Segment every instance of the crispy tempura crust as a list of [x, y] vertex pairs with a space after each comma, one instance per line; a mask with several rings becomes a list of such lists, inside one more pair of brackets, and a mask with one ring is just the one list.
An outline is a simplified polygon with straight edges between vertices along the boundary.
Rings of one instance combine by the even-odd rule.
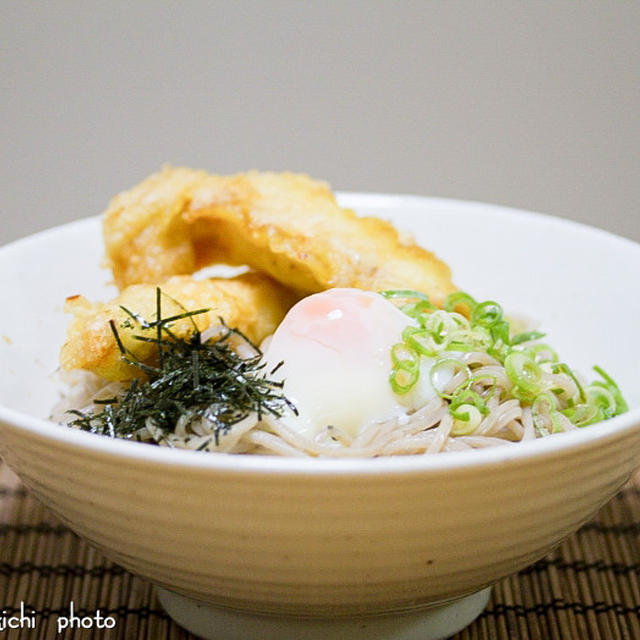
[[[193, 333], [195, 324], [200, 332], [218, 323], [221, 316], [228, 326], [238, 329], [257, 344], [273, 332], [295, 300], [290, 292], [267, 276], [253, 272], [230, 279], [195, 280], [189, 276], [175, 276], [162, 283], [161, 312], [163, 318], [182, 314], [185, 310], [210, 309], [207, 313], [176, 321], [170, 325], [171, 332], [180, 337], [185, 337]], [[66, 300], [65, 311], [75, 314], [67, 332], [67, 339], [61, 350], [60, 363], [64, 370], [83, 369], [91, 371], [108, 380], [128, 380], [140, 374], [140, 370], [127, 364], [122, 358], [109, 322], [113, 320], [123, 345], [135, 359], [148, 363], [153, 361], [157, 347], [152, 343], [136, 340], [135, 335], [155, 336], [155, 329], [143, 330], [122, 307], [147, 320], [156, 320], [156, 285], [136, 284], [125, 288], [118, 298], [108, 303], [92, 303], [82, 296], [74, 296]]]
[[448, 267], [428, 251], [401, 237], [391, 224], [379, 219], [358, 217], [353, 211], [339, 207], [328, 186], [304, 175], [252, 172], [225, 177], [185, 168], [166, 168], [113, 199], [104, 217], [104, 234], [108, 260], [119, 288], [135, 283], [157, 283], [171, 275], [191, 273], [211, 263], [245, 264], [272, 277], [303, 295], [335, 287], [354, 287], [374, 291], [392, 288], [415, 289], [426, 293], [439, 305], [447, 294], [455, 290]]

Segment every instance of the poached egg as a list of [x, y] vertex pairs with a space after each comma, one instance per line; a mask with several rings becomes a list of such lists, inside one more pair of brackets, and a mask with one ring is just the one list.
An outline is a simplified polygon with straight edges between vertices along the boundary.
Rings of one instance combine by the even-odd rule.
[[393, 392], [389, 380], [392, 369], [391, 350], [394, 344], [402, 341], [402, 330], [415, 322], [379, 294], [351, 288], [336, 288], [306, 297], [293, 306], [276, 330], [264, 350], [269, 372], [282, 362], [277, 370], [278, 378], [284, 378], [284, 393], [297, 409], [298, 415], [289, 412], [281, 418], [290, 429], [311, 438], [330, 425], [352, 436], [369, 423], [402, 416], [412, 409], [424, 405], [436, 395], [428, 374], [433, 361], [422, 357], [420, 378], [409, 394], [399, 395]]

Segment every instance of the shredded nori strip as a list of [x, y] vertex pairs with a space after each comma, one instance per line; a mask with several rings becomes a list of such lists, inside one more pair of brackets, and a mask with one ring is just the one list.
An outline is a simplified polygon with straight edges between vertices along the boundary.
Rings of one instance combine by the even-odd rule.
[[[127, 314], [126, 327], [137, 326], [144, 330], [155, 329], [152, 335], [134, 335], [135, 339], [156, 344], [157, 350], [154, 364], [140, 362], [124, 347], [114, 320], [109, 323], [123, 360], [143, 373], [142, 379], [134, 378], [119, 398], [98, 399], [93, 403], [104, 406], [103, 410], [85, 414], [75, 410], [68, 412], [77, 416], [69, 425], [94, 433], [129, 439], [139, 439], [138, 433], [150, 421], [163, 437], [174, 432], [178, 419], [184, 416], [189, 421], [204, 418], [213, 425], [213, 435], [217, 446], [221, 434], [227, 434], [233, 426], [254, 412], [259, 418], [268, 413], [279, 418], [287, 408], [296, 412], [295, 406], [282, 394], [283, 381], [270, 380], [264, 370], [266, 366], [261, 350], [237, 329], [228, 327], [220, 317], [223, 333], [217, 340], [211, 339], [204, 343], [192, 316], [210, 311], [203, 309], [163, 318], [161, 306], [162, 292], [158, 287], [156, 299], [156, 320], [149, 321], [122, 307]], [[190, 317], [193, 324], [193, 333], [187, 338], [177, 337], [171, 330], [171, 323]], [[233, 336], [250, 346], [254, 356], [243, 358], [232, 348], [230, 341]]]

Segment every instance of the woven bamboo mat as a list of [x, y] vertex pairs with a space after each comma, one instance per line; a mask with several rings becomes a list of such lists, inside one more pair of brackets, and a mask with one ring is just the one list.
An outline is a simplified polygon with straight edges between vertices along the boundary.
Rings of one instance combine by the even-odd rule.
[[[34, 629], [0, 630], [0, 636], [12, 640], [23, 639], [34, 640], [99, 638], [137, 640], [192, 640], [196, 639], [171, 622], [157, 602], [151, 585], [110, 562], [58, 522], [50, 512], [24, 490], [15, 476], [0, 461], [0, 616], [13, 616], [22, 601], [36, 612]], [[487, 609], [471, 626], [455, 636], [455, 640], [640, 640], [640, 477], [639, 473], [595, 518], [543, 560], [496, 585]], [[96, 610], [116, 620], [112, 630], [85, 630], [68, 630], [58, 634], [59, 616], [69, 616], [70, 601], [74, 603], [76, 616], [94, 616]]]

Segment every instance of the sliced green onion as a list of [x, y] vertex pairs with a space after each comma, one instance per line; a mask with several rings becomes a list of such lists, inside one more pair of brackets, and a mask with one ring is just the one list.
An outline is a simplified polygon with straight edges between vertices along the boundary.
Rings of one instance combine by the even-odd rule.
[[471, 322], [472, 326], [477, 325], [484, 326], [488, 328], [491, 327], [499, 322], [503, 320], [503, 311], [500, 305], [493, 301], [489, 300], [478, 304], [473, 308], [471, 315]]
[[560, 418], [560, 412], [556, 410], [552, 410], [549, 415], [552, 425], [551, 433], [557, 433], [564, 432], [564, 427]]
[[492, 338], [488, 331], [482, 327], [476, 327], [472, 329], [460, 329], [452, 333], [449, 343], [448, 350], [455, 351], [481, 351], [488, 352], [492, 344]]
[[[541, 331], [521, 331], [511, 334], [513, 328], [504, 316], [502, 307], [493, 300], [478, 302], [467, 293], [457, 292], [446, 296], [442, 310], [433, 305], [425, 294], [412, 290], [389, 290], [381, 293], [385, 298], [393, 300], [398, 308], [414, 320], [402, 333], [401, 342], [396, 343], [391, 350], [392, 370], [389, 383], [397, 394], [407, 393], [417, 382], [426, 363], [423, 358], [434, 358], [435, 362], [429, 369], [429, 380], [439, 396], [449, 401], [449, 410], [454, 420], [453, 435], [470, 434], [488, 412], [487, 401], [495, 395], [518, 399], [523, 406], [531, 406], [535, 427], [540, 435], [565, 430], [567, 420], [579, 427], [623, 413], [628, 407], [617, 384], [599, 367], [593, 368], [602, 378], [585, 387], [568, 365], [560, 362], [557, 354], [548, 344], [536, 342], [546, 336]], [[512, 385], [510, 389], [499, 387], [495, 375], [475, 376], [472, 368], [476, 364], [467, 365], [459, 359], [446, 355], [471, 351], [479, 351], [490, 355], [502, 364]], [[445, 367], [450, 377], [465, 374], [464, 379], [451, 394], [443, 393], [436, 384], [436, 379]]]
[[474, 375], [470, 378], [468, 382], [468, 386], [470, 387], [479, 382], [485, 380], [491, 380], [491, 386], [495, 386], [497, 381], [497, 376], [486, 373], [484, 374], [480, 374]]
[[395, 393], [400, 395], [405, 394], [411, 390], [415, 385], [419, 376], [419, 366], [413, 366], [407, 361], [400, 361], [394, 365], [389, 379], [392, 389]]
[[419, 377], [420, 365], [420, 356], [416, 351], [404, 342], [394, 344], [391, 350], [391, 358], [393, 366], [389, 379], [393, 391], [398, 394], [405, 394], [415, 385]]
[[438, 308], [426, 300], [421, 300], [421, 301], [404, 305], [400, 308], [404, 313], [410, 317], [415, 318], [422, 326], [426, 322], [426, 318], [434, 311]]
[[380, 295], [388, 299], [395, 299], [399, 298], [404, 299], [417, 299], [421, 300], [428, 301], [429, 299], [427, 295], [421, 292], [414, 290], [387, 290], [380, 292]]
[[[539, 364], [545, 362], [551, 362], [553, 363], [558, 362], [559, 358], [555, 350], [545, 343], [535, 343], [537, 344], [527, 345], [520, 349], [519, 351], [528, 355]], [[540, 354], [547, 354], [551, 357], [546, 358], [544, 357], [540, 357]]]
[[501, 391], [497, 385], [497, 380], [495, 376], [488, 374], [481, 374], [479, 375], [472, 375], [466, 383], [466, 387], [469, 389], [476, 384], [481, 384], [485, 380], [489, 380], [490, 382], [483, 391], [483, 399], [485, 403], [493, 397], [497, 390], [500, 396]]
[[443, 305], [444, 310], [451, 312], [459, 305], [463, 305], [467, 306], [469, 310], [470, 315], [477, 303], [473, 297], [466, 293], [458, 291], [450, 294], [445, 299]]
[[448, 312], [440, 310], [436, 310], [426, 318], [427, 323], [425, 327], [430, 330], [441, 332], [445, 330], [448, 332], [464, 329], [469, 329], [470, 327], [469, 321], [462, 315], [455, 312]]
[[536, 397], [533, 402], [531, 407], [533, 423], [536, 430], [540, 435], [548, 435], [550, 432], [546, 425], [542, 424], [542, 420], [546, 414], [551, 420], [550, 416], [552, 412], [557, 410], [557, 402], [555, 398], [552, 394], [543, 392]]
[[451, 399], [450, 406], [450, 413], [456, 418], [465, 419], [456, 413], [459, 408], [470, 404], [476, 408], [484, 417], [490, 412], [483, 398], [476, 392], [467, 388], [466, 385], [458, 388], [454, 393]]
[[457, 332], [452, 335], [446, 346], [446, 351], [465, 352], [471, 352], [476, 351], [482, 348], [475, 339], [475, 334], [471, 334], [467, 332]]
[[440, 369], [449, 366], [453, 366], [454, 370], [452, 378], [459, 372], [454, 369], [461, 371], [465, 371], [467, 378], [471, 378], [471, 372], [470, 368], [459, 360], [452, 358], [440, 358], [431, 366], [429, 374], [431, 385], [438, 395], [443, 398], [448, 399], [452, 398], [454, 394], [446, 394], [441, 391], [436, 384], [435, 377], [439, 370]]
[[505, 346], [509, 344], [509, 323], [503, 320], [499, 320], [490, 327], [491, 334], [495, 342], [501, 341]]
[[580, 402], [586, 402], [586, 397], [584, 389], [582, 385], [572, 370], [567, 364], [563, 363], [557, 363], [552, 365], [553, 373], [562, 373], [569, 376], [572, 379], [578, 390], [579, 398]]
[[402, 337], [406, 344], [413, 349], [419, 354], [431, 357], [435, 357], [443, 347], [436, 342], [431, 332], [425, 329], [409, 326], [403, 330]]
[[530, 400], [538, 394], [543, 391], [540, 384], [542, 376], [542, 372], [538, 364], [536, 364], [527, 354], [515, 351], [508, 354], [504, 362], [505, 371], [514, 386], [512, 392], [515, 397], [524, 400]]
[[543, 338], [547, 334], [537, 331], [530, 331], [517, 334], [511, 337], [510, 342], [510, 346], [515, 346], [527, 342], [537, 340]]
[[408, 346], [405, 342], [394, 344], [391, 350], [391, 357], [393, 365], [399, 364], [403, 364], [403, 366], [412, 366], [419, 367], [419, 357], [415, 350]]
[[595, 404], [579, 404], [563, 410], [562, 412], [572, 423], [578, 427], [583, 427], [600, 421], [604, 418], [602, 412]]
[[603, 385], [601, 385], [596, 382], [591, 385], [587, 388], [587, 395], [591, 404], [593, 404], [600, 409], [604, 417], [607, 418], [613, 417], [616, 413], [616, 408], [617, 404], [614, 395]]
[[469, 435], [475, 431], [482, 421], [482, 413], [473, 405], [461, 405], [455, 414], [452, 410], [451, 414], [454, 418], [454, 422], [451, 433], [455, 436]]
[[[614, 415], [619, 415], [627, 411], [628, 411], [628, 405], [623, 396], [616, 382], [600, 367], [596, 365], [593, 368], [603, 379], [609, 392], [613, 395], [616, 401], [616, 411]], [[594, 382], [593, 384], [600, 385], [604, 383]]]

